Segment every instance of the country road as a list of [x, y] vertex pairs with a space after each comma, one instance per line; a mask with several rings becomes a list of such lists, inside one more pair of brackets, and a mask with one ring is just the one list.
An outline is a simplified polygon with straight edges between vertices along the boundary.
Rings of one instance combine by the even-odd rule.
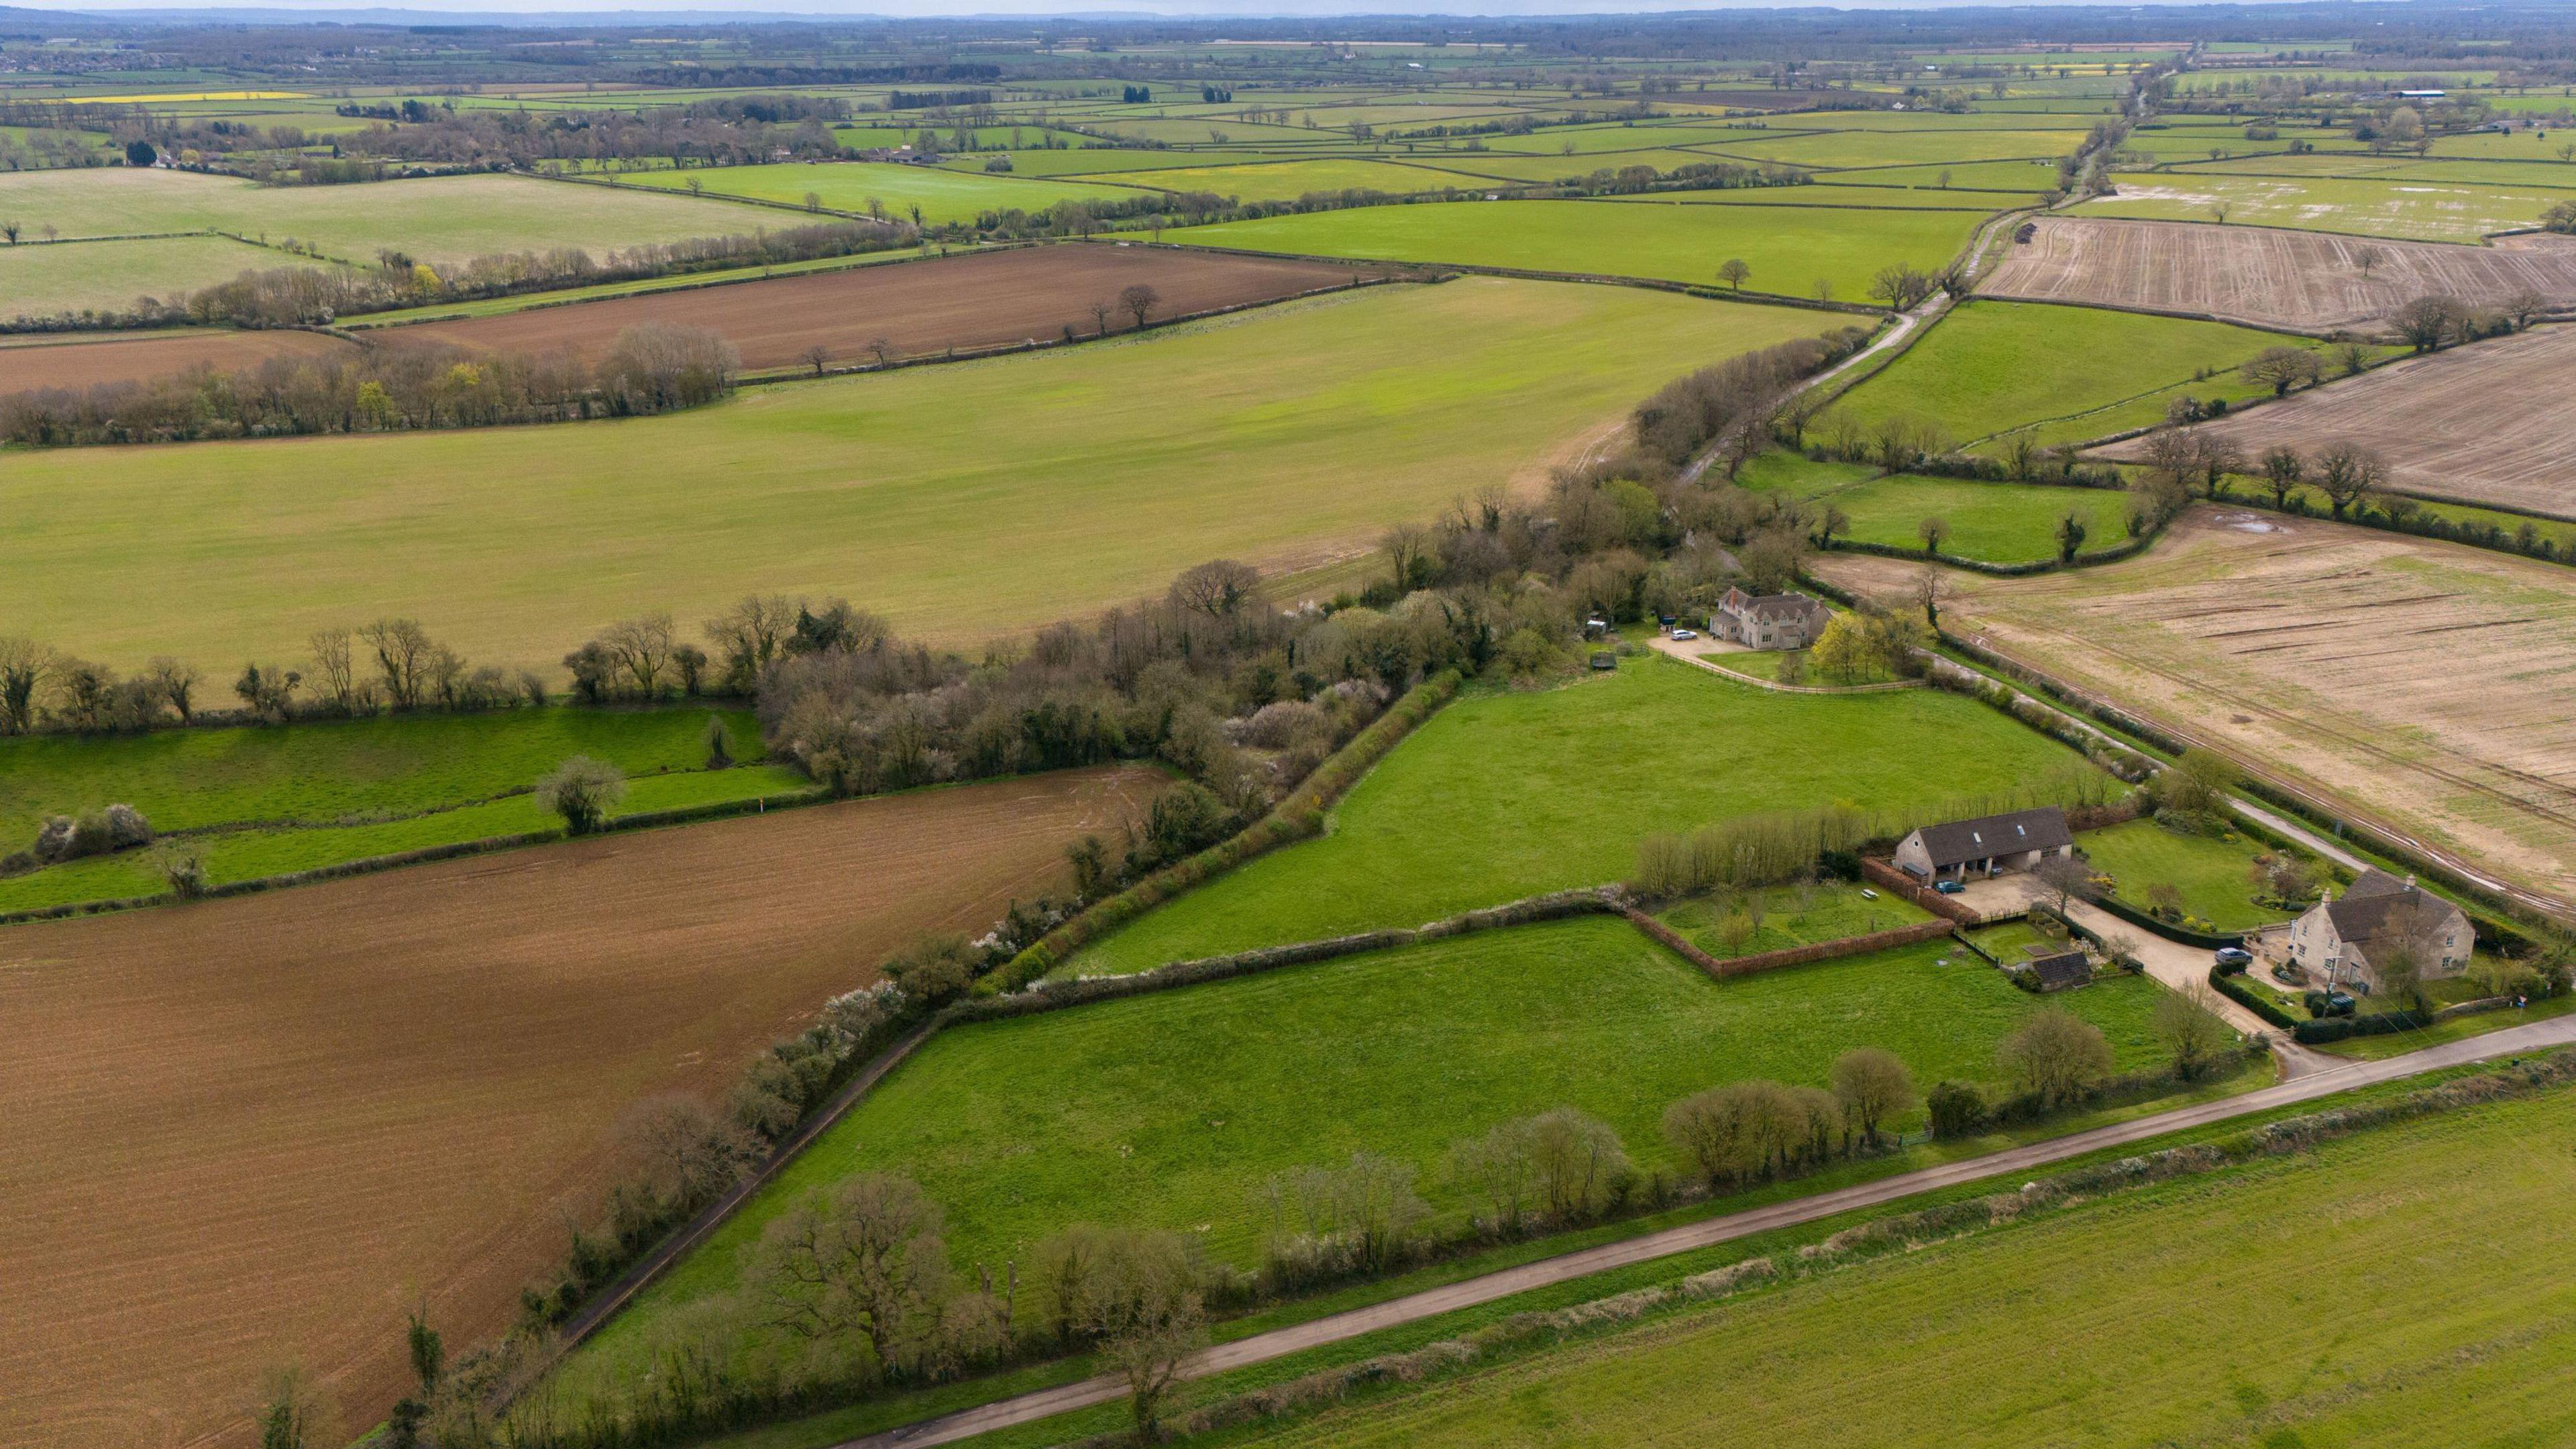
[[[1183, 1377], [1201, 1378], [1561, 1283], [1905, 1198], [1922, 1192], [2023, 1173], [2086, 1154], [2445, 1068], [2576, 1043], [2576, 1017], [2561, 1016], [2376, 1061], [2347, 1061], [2254, 1091], [1981, 1156], [1681, 1226], [1558, 1256], [1211, 1347], [1184, 1366]], [[957, 1412], [842, 1443], [832, 1449], [877, 1449], [944, 1444], [1117, 1400], [1127, 1392], [1121, 1379], [1102, 1376]]]

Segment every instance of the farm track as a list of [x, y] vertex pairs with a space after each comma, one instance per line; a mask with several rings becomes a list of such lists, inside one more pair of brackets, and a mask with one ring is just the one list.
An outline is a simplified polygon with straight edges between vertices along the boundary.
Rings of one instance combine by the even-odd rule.
[[1062, 846], [1086, 830], [1112, 834], [1163, 778], [1149, 769], [1104, 769], [938, 790], [541, 847], [254, 896], [0, 930], [0, 1028], [16, 1046], [0, 1064], [0, 1097], [11, 1104], [11, 1149], [0, 1161], [0, 1199], [10, 1207], [12, 1313], [0, 1318], [0, 1443], [114, 1449], [247, 1444], [243, 1407], [263, 1370], [295, 1358], [323, 1377], [355, 1425], [373, 1423], [402, 1388], [400, 1313], [425, 1297], [452, 1344], [483, 1340], [512, 1320], [519, 1288], [557, 1260], [566, 1219], [587, 1218], [615, 1169], [611, 1127], [630, 1103], [658, 1092], [721, 1092], [750, 1055], [801, 1025], [828, 996], [866, 983], [876, 962], [919, 930], [976, 930], [1059, 876]]
[[[1595, 1275], [1892, 1203], [1926, 1192], [2028, 1172], [2078, 1157], [2430, 1072], [2576, 1043], [2576, 1017], [2558, 1017], [2376, 1061], [2338, 1063], [2268, 1087], [2003, 1151], [1718, 1217], [1552, 1257], [1346, 1312], [1249, 1336], [1203, 1350], [1182, 1368], [1183, 1379], [1203, 1378]], [[907, 1449], [949, 1443], [1115, 1401], [1127, 1393], [1123, 1379], [1103, 1376], [994, 1402], [845, 1442], [831, 1449]]]

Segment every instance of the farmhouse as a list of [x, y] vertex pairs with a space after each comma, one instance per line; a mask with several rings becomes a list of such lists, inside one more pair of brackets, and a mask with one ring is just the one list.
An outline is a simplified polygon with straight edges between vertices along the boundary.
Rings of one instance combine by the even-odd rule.
[[2475, 939], [2461, 908], [2418, 887], [2411, 876], [2402, 881], [2381, 870], [2364, 870], [2339, 900], [2329, 895], [2294, 921], [2287, 937], [2292, 961], [2334, 985], [2359, 985], [2375, 991], [2382, 985], [2382, 973], [2396, 955], [2410, 953], [2426, 979], [2455, 975], [2469, 963]]
[[1830, 611], [1817, 599], [1795, 591], [1769, 596], [1754, 596], [1739, 588], [1730, 588], [1709, 618], [1709, 634], [1755, 648], [1793, 650], [1811, 647], [1830, 618]]
[[1980, 818], [1919, 827], [1899, 842], [1894, 855], [1896, 865], [1919, 878], [1935, 880], [2030, 869], [2047, 857], [2071, 854], [2073, 839], [2061, 808], [2049, 806]]

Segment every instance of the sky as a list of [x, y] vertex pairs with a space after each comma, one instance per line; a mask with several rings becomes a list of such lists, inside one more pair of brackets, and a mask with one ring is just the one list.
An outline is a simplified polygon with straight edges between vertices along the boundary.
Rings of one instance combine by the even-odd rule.
[[[694, 0], [438, 0], [433, 3], [378, 8], [325, 0], [265, 0], [256, 6], [174, 5], [168, 0], [16, 0], [21, 5], [62, 11], [186, 13], [243, 18], [290, 13], [405, 24], [458, 15], [613, 18], [685, 17], [690, 23], [813, 16], [959, 17], [1056, 15], [1233, 18], [1444, 15], [1514, 17], [1786, 8], [1921, 10], [1995, 5], [1998, 0], [1837, 0], [1829, 5], [1801, 5], [1781, 0], [764, 0], [752, 5], [729, 6]], [[2025, 4], [2100, 4], [2102, 0], [2020, 0]], [[2206, 0], [2145, 0], [2146, 4], [2190, 4]]]

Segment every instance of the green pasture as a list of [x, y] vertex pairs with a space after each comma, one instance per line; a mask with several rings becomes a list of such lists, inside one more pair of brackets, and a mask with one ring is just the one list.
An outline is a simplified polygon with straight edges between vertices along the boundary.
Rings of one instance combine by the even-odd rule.
[[[1028, 1260], [1037, 1241], [1075, 1222], [1191, 1231], [1214, 1259], [1249, 1266], [1257, 1260], [1263, 1227], [1253, 1196], [1269, 1173], [1370, 1151], [1420, 1166], [1419, 1191], [1450, 1222], [1466, 1207], [1442, 1160], [1448, 1145], [1505, 1118], [1570, 1105], [1608, 1121], [1643, 1168], [1680, 1168], [1658, 1127], [1664, 1105], [1707, 1085], [1757, 1076], [1820, 1086], [1835, 1056], [1857, 1045], [1878, 1045], [1903, 1057], [1921, 1080], [1993, 1080], [1995, 1044], [2043, 1005], [1970, 952], [1939, 942], [1714, 982], [1618, 920], [1593, 918], [1503, 930], [945, 1032], [935, 1037], [586, 1347], [575, 1375], [631, 1373], [658, 1323], [686, 1305], [734, 1290], [763, 1227], [803, 1194], [865, 1169], [907, 1173], [945, 1208], [951, 1257], [961, 1266]], [[2149, 1020], [2160, 988], [2129, 977], [2059, 999], [2105, 1031], [2123, 1068], [2150, 1066], [2163, 1058]]]
[[[751, 591], [845, 595], [912, 632], [961, 645], [1164, 588], [1177, 571], [1214, 556], [1299, 564], [1343, 546], [1365, 551], [1383, 529], [1500, 481], [1527, 484], [1680, 371], [1819, 330], [1831, 317], [1630, 289], [1468, 278], [1436, 286], [1370, 288], [1057, 351], [760, 389], [686, 414], [541, 427], [60, 451], [19, 456], [0, 472], [0, 513], [12, 521], [11, 567], [0, 571], [0, 613], [13, 630], [128, 669], [159, 653], [231, 669], [244, 657], [297, 659], [313, 629], [408, 614], [474, 661], [547, 668], [607, 622], [665, 608], [695, 622]], [[151, 588], [96, 589], [106, 578], [150, 578]]]
[[1449, 706], [1383, 762], [1337, 806], [1328, 835], [1273, 852], [1156, 910], [1073, 958], [1070, 974], [1112, 974], [1231, 951], [1423, 922], [1552, 890], [1612, 883], [1631, 874], [1642, 838], [1766, 810], [1814, 809], [1839, 801], [1899, 812], [2041, 780], [2080, 763], [2074, 753], [1979, 703], [1930, 690], [1844, 696], [1787, 695], [1732, 682], [1681, 664], [1642, 658], [1612, 674], [1545, 691], [1484, 693]]
[[[2135, 1191], [1595, 1336], [1226, 1441], [1296, 1445], [1584, 1449], [1642, 1444], [1869, 1449], [1937, 1443], [1957, 1449], [2015, 1449], [2034, 1444], [2370, 1445], [2393, 1449], [2556, 1443], [2576, 1437], [2576, 1412], [2565, 1395], [2576, 1324], [2563, 1310], [2571, 1288], [2549, 1250], [2576, 1179], [2576, 1114], [2561, 1091], [2367, 1132], [2303, 1153]], [[2043, 1353], [2050, 1370], [1997, 1371], [1996, 1360]]]
[[2209, 221], [2217, 204], [2228, 206], [2228, 222], [2423, 240], [2472, 242], [2491, 232], [2531, 226], [2562, 194], [2449, 182], [2398, 182], [2328, 177], [2314, 179], [2171, 171], [2115, 174], [2118, 195], [2084, 203], [2082, 214], [2131, 218]]
[[1971, 238], [1981, 218], [1974, 212], [1924, 211], [1853, 212], [1807, 207], [1619, 204], [1577, 201], [1507, 201], [1415, 204], [1284, 216], [1165, 232], [1164, 239], [1267, 251], [1388, 260], [1459, 263], [1547, 271], [1606, 273], [1713, 285], [1717, 265], [1736, 256], [1749, 262], [1751, 290], [1809, 297], [1822, 281], [1843, 301], [1865, 301], [1871, 277], [1893, 262], [1936, 270]]
[[[1026, 179], [1174, 169], [1212, 168], [1238, 163], [1258, 163], [1279, 160], [1278, 153], [1252, 150], [1211, 151], [1113, 147], [1086, 137], [1080, 146], [1055, 150], [1010, 150], [1000, 153], [1012, 161], [1010, 176]], [[946, 169], [984, 175], [984, 163], [994, 157], [980, 154], [949, 157], [940, 164]]]
[[2052, 304], [1977, 300], [1954, 308], [1906, 351], [1838, 399], [1831, 411], [1865, 430], [1894, 417], [1929, 422], [1952, 443], [1979, 443], [2019, 429], [2061, 424], [2050, 436], [2097, 437], [2120, 429], [2104, 413], [2118, 405], [2183, 385], [2196, 396], [2225, 396], [2233, 403], [2269, 392], [2239, 379], [2237, 366], [2270, 346], [2322, 347], [2319, 342], [2230, 324]]
[[[2011, 204], [2017, 198], [2035, 198], [2053, 188], [2057, 179], [2054, 160], [2008, 160], [1987, 162], [1863, 168], [1830, 172], [1818, 178], [1818, 184], [1835, 188], [1849, 187], [1904, 188], [1956, 192], [1963, 205], [1989, 201], [1995, 210]], [[1989, 192], [2007, 193], [2004, 197], [1988, 198], [1978, 194]], [[1939, 182], [1946, 173], [1950, 185], [1943, 189]]]
[[1767, 468], [1748, 468], [1740, 481], [1758, 490], [1783, 490], [1812, 504], [1811, 512], [1830, 504], [1849, 520], [1841, 538], [1919, 551], [1921, 521], [1938, 515], [1952, 528], [1942, 550], [1946, 555], [2002, 564], [2034, 562], [2057, 557], [2056, 530], [2069, 513], [2085, 522], [2085, 550], [2098, 550], [2126, 539], [2128, 500], [2123, 491], [1898, 475], [1882, 476], [1857, 464], [1813, 464], [1795, 454], [1774, 454]]
[[[679, 201], [646, 188], [596, 186], [487, 174], [314, 187], [260, 187], [248, 181], [173, 171], [118, 168], [0, 174], [0, 211], [31, 227], [56, 223], [67, 237], [219, 230], [273, 243], [294, 239], [336, 258], [372, 264], [379, 248], [397, 248], [437, 265], [488, 254], [571, 246], [599, 251], [643, 243], [776, 230], [782, 221], [774, 212], [708, 200]], [[290, 260], [272, 252], [253, 265], [285, 265]]]
[[1522, 155], [1493, 150], [1428, 153], [1404, 158], [1411, 164], [1466, 176], [1471, 180], [1448, 183], [1467, 189], [1486, 179], [1521, 185], [1546, 184], [1586, 177], [1597, 171], [1644, 165], [1666, 174], [1688, 166], [1728, 163], [1729, 159], [1703, 151], [1653, 147], [1645, 149], [1586, 153], [1575, 155]]
[[1988, 193], [1931, 187], [1928, 176], [1920, 187], [1843, 185], [1824, 182], [1783, 187], [1753, 187], [1636, 194], [1605, 198], [1615, 202], [1649, 204], [1750, 205], [1769, 207], [1826, 207], [1863, 211], [1885, 209], [1966, 211], [1984, 217], [2014, 204], [2015, 198]]
[[2038, 157], [2054, 158], [2074, 152], [2086, 138], [2083, 130], [1997, 130], [1963, 127], [1928, 131], [1857, 130], [1750, 143], [1738, 139], [1713, 143], [1710, 148], [1745, 158], [1832, 169], [1994, 161]]
[[1492, 152], [1581, 157], [1593, 153], [1687, 146], [1720, 146], [1729, 142], [1775, 134], [1759, 127], [1688, 121], [1647, 122], [1544, 128], [1522, 136], [1489, 136], [1480, 138]]
[[225, 282], [245, 271], [297, 266], [318, 267], [328, 265], [216, 236], [184, 236], [138, 240], [61, 242], [0, 247], [0, 316], [40, 316], [79, 311], [124, 312], [145, 295], [173, 302], [196, 290]]
[[[926, 224], [972, 222], [980, 213], [1013, 209], [1036, 211], [1069, 200], [1127, 201], [1143, 194], [1131, 188], [1096, 186], [1085, 182], [889, 163], [839, 162], [835, 163], [789, 163], [645, 173], [628, 179], [628, 186], [671, 191], [699, 182], [709, 197], [734, 197], [799, 206], [813, 193], [825, 210], [866, 214], [875, 200], [887, 216], [907, 219], [917, 205]], [[773, 228], [793, 223], [775, 211], [764, 211], [761, 224]]]
[[[1766, 888], [1734, 895], [1690, 898], [1657, 911], [1657, 918], [1713, 957], [1727, 959], [1869, 934], [1931, 919], [1930, 912], [1880, 891], [1864, 898], [1861, 884], [1831, 881]], [[1721, 663], [1765, 657], [1749, 652], [1718, 657]]]
[[2212, 923], [2219, 931], [2240, 931], [2287, 918], [2290, 912], [2256, 903], [2250, 874], [2256, 856], [2272, 853], [2272, 846], [2232, 833], [2223, 838], [2185, 834], [2169, 830], [2151, 820], [2138, 820], [2086, 833], [2078, 842], [2097, 872], [2113, 877], [2115, 895], [2141, 911], [2149, 908], [2149, 887], [2168, 884], [2180, 890], [2184, 912]]
[[1479, 185], [1474, 179], [1428, 168], [1364, 159], [1286, 160], [1262, 164], [1157, 169], [1127, 174], [1103, 173], [1087, 179], [1182, 192], [1205, 192], [1249, 202], [1294, 200], [1309, 193], [1365, 189], [1400, 195], [1449, 188], [1467, 189]]

